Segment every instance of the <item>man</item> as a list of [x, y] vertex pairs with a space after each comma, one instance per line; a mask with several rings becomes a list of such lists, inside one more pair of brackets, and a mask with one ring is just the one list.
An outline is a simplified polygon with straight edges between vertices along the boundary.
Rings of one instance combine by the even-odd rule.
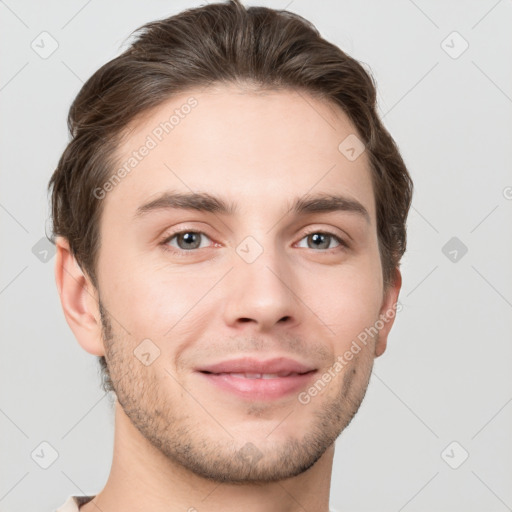
[[144, 26], [128, 50], [101, 68], [86, 82], [70, 109], [69, 124], [72, 137], [50, 182], [56, 251], [56, 281], [67, 322], [83, 349], [100, 358], [105, 390], [115, 393], [115, 436], [112, 469], [104, 489], [93, 497], [70, 497], [60, 511], [266, 511], [327, 511], [335, 440], [354, 417], [364, 397], [375, 358], [383, 354], [396, 313], [401, 282], [399, 263], [406, 246], [405, 224], [412, 197], [412, 183], [399, 151], [377, 116], [375, 84], [359, 63], [320, 37], [315, 28], [296, 14], [264, 8], [246, 8], [236, 1], [199, 7]]

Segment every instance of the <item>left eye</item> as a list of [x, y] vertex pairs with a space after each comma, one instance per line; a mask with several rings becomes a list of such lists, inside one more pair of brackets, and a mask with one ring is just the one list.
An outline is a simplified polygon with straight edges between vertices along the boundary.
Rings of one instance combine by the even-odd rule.
[[[346, 244], [340, 238], [335, 235], [329, 233], [315, 232], [307, 235], [301, 240], [307, 240], [307, 248], [318, 249], [330, 249], [339, 246]], [[338, 243], [333, 247], [331, 245], [332, 240]]]

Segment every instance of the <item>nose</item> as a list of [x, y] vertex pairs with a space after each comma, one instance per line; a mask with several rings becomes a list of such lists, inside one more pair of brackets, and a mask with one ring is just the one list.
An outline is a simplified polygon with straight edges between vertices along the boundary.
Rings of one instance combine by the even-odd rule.
[[287, 262], [284, 255], [278, 255], [274, 252], [264, 251], [254, 262], [248, 263], [235, 254], [234, 268], [229, 274], [225, 284], [227, 298], [224, 311], [224, 321], [227, 326], [239, 329], [252, 329], [256, 332], [268, 332], [280, 326], [288, 328], [295, 326], [299, 323], [300, 305], [298, 285], [291, 268]]

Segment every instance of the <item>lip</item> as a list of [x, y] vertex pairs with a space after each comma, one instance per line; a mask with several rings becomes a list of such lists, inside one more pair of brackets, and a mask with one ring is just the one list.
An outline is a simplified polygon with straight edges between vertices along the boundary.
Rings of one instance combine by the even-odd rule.
[[220, 373], [266, 373], [270, 374], [281, 373], [305, 373], [317, 369], [312, 366], [304, 364], [289, 358], [283, 357], [261, 360], [249, 357], [243, 357], [199, 367], [197, 371], [207, 372], [219, 374]]
[[[220, 389], [236, 395], [242, 398], [252, 400], [274, 400], [298, 391], [306, 386], [317, 371], [314, 367], [289, 358], [282, 357], [264, 360], [246, 357], [221, 362], [200, 367], [195, 370], [206, 381]], [[257, 374], [273, 374], [272, 378], [258, 378]], [[250, 378], [240, 375], [241, 374], [249, 374]]]

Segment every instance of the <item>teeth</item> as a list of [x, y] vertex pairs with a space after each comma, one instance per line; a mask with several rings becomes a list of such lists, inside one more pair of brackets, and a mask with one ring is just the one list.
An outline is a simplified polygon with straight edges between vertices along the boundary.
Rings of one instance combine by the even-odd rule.
[[236, 377], [241, 378], [258, 379], [262, 377], [262, 374], [257, 373], [251, 374], [253, 373], [232, 373], [231, 375]]
[[229, 373], [231, 376], [239, 378], [256, 379], [273, 379], [282, 377], [286, 377], [292, 375], [298, 375], [292, 371], [291, 373], [281, 374], [272, 374], [268, 373], [264, 374], [258, 373]]

